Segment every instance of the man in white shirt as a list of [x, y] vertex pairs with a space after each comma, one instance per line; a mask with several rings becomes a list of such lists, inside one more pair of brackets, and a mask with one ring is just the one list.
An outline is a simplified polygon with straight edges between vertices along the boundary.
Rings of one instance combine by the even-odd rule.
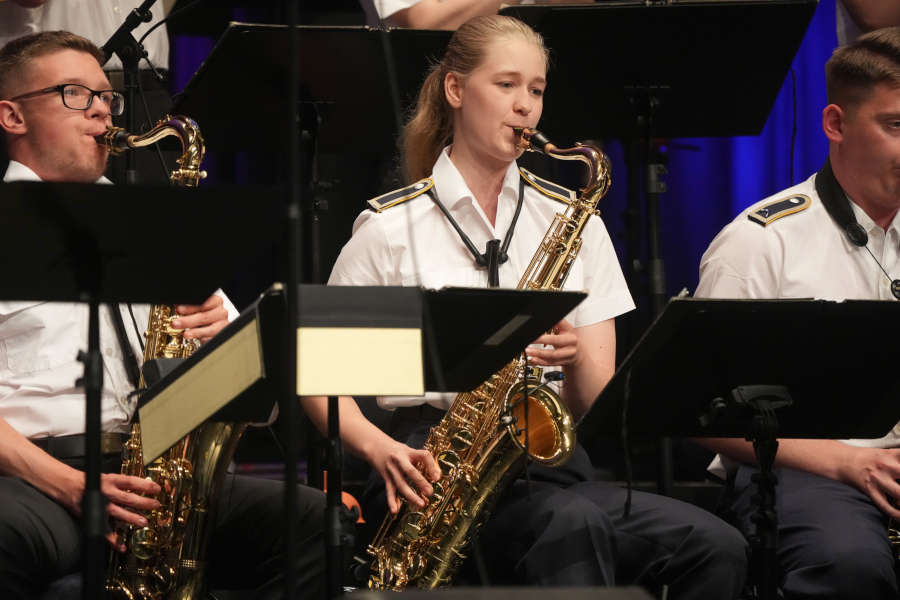
[[[21, 36], [44, 31], [68, 30], [84, 37], [101, 47], [124, 22], [129, 13], [141, 4], [143, 0], [0, 0], [0, 47]], [[153, 30], [143, 41], [148, 57], [140, 62], [139, 82], [151, 114], [147, 116], [142, 102], [138, 99], [134, 130], [139, 133], [148, 130], [171, 109], [172, 102], [168, 87], [167, 75], [169, 66], [169, 41], [165, 24]], [[166, 184], [167, 177], [155, 153], [139, 153], [133, 157], [139, 182]], [[140, 39], [154, 25], [165, 17], [173, 2], [169, 0], [158, 0], [150, 9], [152, 20], [148, 23], [141, 23], [133, 32], [135, 39]], [[123, 66], [118, 56], [114, 55], [103, 66], [113, 90], [124, 90]], [[118, 183], [124, 182], [126, 161], [124, 157], [114, 157], [109, 163], [108, 176]], [[171, 168], [177, 155], [167, 150], [164, 155]], [[124, 119], [115, 119], [115, 125], [126, 127]], [[156, 74], [150, 69], [151, 64], [156, 68]], [[157, 74], [163, 78], [158, 81]]]
[[[75, 381], [82, 369], [75, 357], [86, 338], [87, 308], [82, 305], [33, 302], [0, 302], [0, 598], [35, 598], [54, 580], [80, 569], [80, 524], [78, 518], [84, 486], [84, 398]], [[100, 65], [102, 54], [90, 41], [67, 32], [46, 32], [18, 38], [0, 49], [0, 133], [11, 162], [3, 180], [102, 182], [108, 152], [93, 139], [110, 124], [112, 113], [120, 113], [121, 97], [114, 94]], [[210, 545], [210, 580], [219, 588], [255, 588], [259, 597], [280, 597], [284, 533], [281, 483], [230, 475], [217, 507], [216, 527]], [[113, 311], [101, 310], [101, 346], [105, 381], [101, 411], [102, 428], [109, 452], [105, 461], [115, 472], [123, 437], [135, 407], [129, 392], [134, 388], [122, 359], [128, 345], [140, 354], [139, 337], [146, 323], [147, 307], [135, 306], [134, 315], [120, 309], [124, 322], [135, 325], [120, 338], [112, 333]], [[304, 594], [322, 595], [322, 494], [314, 490], [300, 487], [297, 509], [302, 533], [297, 580]], [[158, 507], [159, 486], [151, 481], [112, 472], [102, 475], [101, 490], [108, 499], [107, 513], [113, 520], [141, 527], [148, 523], [141, 512]], [[175, 326], [186, 329], [185, 337], [205, 342], [226, 326], [233, 308], [221, 295], [213, 295], [202, 306], [181, 306]], [[107, 537], [114, 550], [123, 550], [112, 532]]]
[[[890, 281], [900, 275], [900, 55], [900, 27], [877, 30], [836, 51], [825, 67], [829, 103], [823, 111], [822, 126], [829, 143], [829, 156], [824, 167], [810, 179], [748, 208], [721, 231], [702, 258], [697, 297], [766, 298], [875, 299], [895, 301]], [[776, 457], [779, 579], [784, 598], [896, 599], [898, 591], [894, 555], [885, 526], [886, 517], [900, 518], [896, 503], [900, 498], [900, 425], [878, 440], [781, 440]], [[730, 506], [746, 532], [750, 527], [754, 453], [748, 443], [734, 438], [702, 442], [721, 454], [713, 466], [730, 477]]]

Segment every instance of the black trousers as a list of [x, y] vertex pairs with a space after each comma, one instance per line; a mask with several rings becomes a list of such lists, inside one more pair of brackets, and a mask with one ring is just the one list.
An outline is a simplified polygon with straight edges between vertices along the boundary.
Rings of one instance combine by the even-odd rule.
[[[254, 589], [253, 598], [282, 598], [285, 543], [283, 488], [282, 482], [229, 474], [219, 497], [215, 530], [210, 540], [208, 580], [211, 589]], [[68, 511], [32, 486], [17, 478], [0, 477], [0, 598], [12, 600], [37, 598], [52, 581], [80, 570], [82, 525]], [[298, 503], [296, 508], [299, 536], [297, 547], [297, 597], [318, 600], [324, 597], [324, 550], [323, 533], [324, 496], [320, 491], [298, 485]]]
[[[737, 599], [745, 583], [747, 567], [747, 544], [739, 531], [707, 511], [675, 499], [634, 491], [630, 516], [624, 517], [625, 489], [592, 479], [593, 470], [585, 451], [579, 445], [573, 458], [560, 468], [529, 467], [530, 483], [520, 477], [505, 491], [478, 537], [494, 585], [590, 586], [641, 585], [654, 592], [668, 585], [670, 599]], [[422, 447], [434, 420], [417, 421], [401, 413], [391, 424], [396, 437], [415, 447]], [[367, 520], [380, 523], [376, 516], [386, 514], [383, 484], [376, 476], [366, 495]]]
[[[777, 469], [776, 506], [778, 521], [778, 556], [780, 586], [785, 599], [897, 599], [898, 583], [894, 568], [894, 558], [886, 533], [886, 518], [867, 496], [852, 486], [806, 472], [788, 469]], [[732, 511], [741, 529], [749, 534], [754, 530], [750, 518], [753, 512], [751, 497], [755, 491], [750, 479], [756, 468], [741, 465], [734, 475], [726, 494], [726, 509]]]

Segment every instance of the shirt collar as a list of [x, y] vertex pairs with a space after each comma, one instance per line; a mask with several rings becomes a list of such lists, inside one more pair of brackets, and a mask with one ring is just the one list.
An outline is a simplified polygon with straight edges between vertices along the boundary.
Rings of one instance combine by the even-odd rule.
[[[8, 166], [2, 182], [24, 181], [41, 182], [41, 178], [31, 169], [23, 164], [11, 159]], [[112, 182], [103, 175], [94, 183], [101, 184], [112, 184]]]
[[[870, 236], [874, 234], [879, 235], [876, 231], [881, 229], [868, 214], [845, 193], [857, 221]], [[900, 211], [897, 212], [885, 234], [894, 229], [896, 235], [900, 235]]]
[[[441, 152], [432, 170], [432, 176], [438, 196], [448, 209], [452, 209], [464, 201], [471, 203], [475, 201], [474, 197], [458, 170], [449, 157], [449, 150], [451, 146], [447, 146]], [[500, 204], [508, 201], [517, 202], [518, 189], [520, 177], [516, 161], [512, 161], [508, 167], [504, 177], [499, 198]]]

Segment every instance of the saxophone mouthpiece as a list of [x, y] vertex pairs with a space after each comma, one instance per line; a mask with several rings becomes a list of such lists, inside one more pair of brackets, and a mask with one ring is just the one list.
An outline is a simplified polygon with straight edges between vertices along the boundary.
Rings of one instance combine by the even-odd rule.
[[124, 129], [117, 127], [108, 127], [105, 133], [94, 137], [97, 144], [108, 147], [111, 154], [119, 154], [133, 148], [129, 141], [129, 135]]
[[514, 127], [513, 129], [516, 135], [520, 137], [520, 141], [518, 147], [527, 151], [533, 151], [545, 154], [549, 151], [556, 149], [556, 146], [549, 141], [541, 132], [535, 129]]

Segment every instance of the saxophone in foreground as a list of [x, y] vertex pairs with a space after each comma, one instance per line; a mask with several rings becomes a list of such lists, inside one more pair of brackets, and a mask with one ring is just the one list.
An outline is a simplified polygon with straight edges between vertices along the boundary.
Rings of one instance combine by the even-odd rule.
[[[465, 556], [464, 550], [486, 519], [497, 497], [530, 460], [550, 466], [560, 465], [570, 457], [575, 445], [574, 421], [567, 407], [554, 392], [540, 384], [540, 371], [528, 368], [522, 354], [473, 391], [458, 395], [440, 422], [431, 431], [424, 446], [437, 460], [443, 473], [425, 507], [420, 510], [403, 501], [397, 515], [387, 515], [368, 550], [373, 557], [369, 588], [399, 590], [412, 585], [428, 589], [449, 585]], [[520, 133], [524, 149], [539, 151], [556, 159], [582, 161], [588, 168], [587, 183], [563, 214], [557, 214], [520, 281], [519, 290], [561, 289], [581, 246], [583, 230], [609, 188], [609, 159], [596, 147], [586, 144], [559, 150], [537, 131], [524, 129]], [[522, 400], [527, 392], [527, 403]]]
[[[124, 553], [111, 552], [105, 588], [109, 597], [116, 600], [198, 600], [205, 597], [205, 566], [206, 546], [213, 524], [213, 502], [245, 424], [206, 421], [145, 467], [143, 459], [140, 424], [133, 424], [130, 437], [123, 449], [121, 474], [149, 478], [160, 486], [161, 492], [156, 498], [162, 506], [145, 514], [149, 524], [144, 527], [119, 525], [116, 533], [127, 548]], [[177, 136], [182, 144], [182, 154], [170, 178], [175, 185], [194, 187], [206, 174], [198, 169], [205, 153], [203, 139], [195, 122], [183, 116], [167, 117], [143, 135], [132, 135], [119, 128], [111, 128], [96, 140], [114, 153], [150, 145], [167, 136]], [[155, 305], [150, 308], [143, 362], [159, 358], [188, 358], [197, 346], [184, 338], [183, 330], [173, 327], [172, 322], [177, 316], [173, 305]], [[142, 376], [139, 387], [146, 386]]]

